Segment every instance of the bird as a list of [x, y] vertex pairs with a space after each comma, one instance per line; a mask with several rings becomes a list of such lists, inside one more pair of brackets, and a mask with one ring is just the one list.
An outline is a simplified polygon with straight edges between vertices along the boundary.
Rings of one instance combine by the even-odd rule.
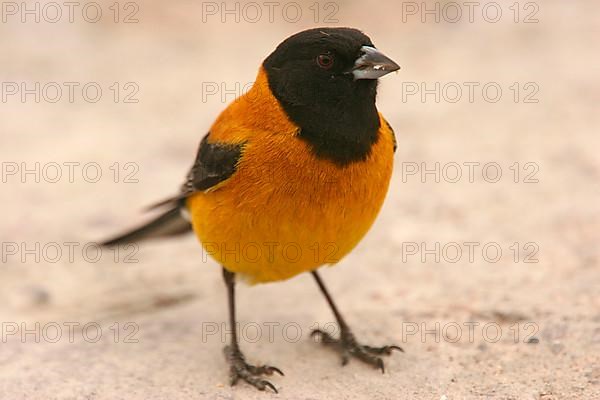
[[[393, 129], [376, 107], [378, 79], [400, 69], [399, 65], [377, 48], [366, 34], [355, 28], [326, 27], [304, 30], [285, 39], [261, 64], [252, 87], [224, 109], [201, 140], [194, 161], [178, 193], [149, 207], [159, 215], [147, 223], [103, 242], [104, 247], [178, 235], [193, 231], [204, 249], [221, 267], [227, 294], [229, 325], [236, 327], [236, 282], [245, 281], [252, 285], [286, 280], [302, 273], [311, 273], [331, 309], [339, 327], [339, 338], [318, 328], [310, 334], [320, 343], [340, 353], [343, 366], [353, 357], [384, 372], [383, 356], [403, 349], [395, 345], [376, 347], [361, 344], [342, 315], [318, 272], [319, 267], [335, 265], [357, 245], [373, 224], [384, 202], [392, 174], [396, 140]], [[264, 375], [283, 374], [280, 369], [269, 365], [256, 366], [248, 363], [240, 345], [236, 330], [232, 329], [231, 341], [224, 349], [231, 386], [242, 380], [260, 390], [278, 390]]]

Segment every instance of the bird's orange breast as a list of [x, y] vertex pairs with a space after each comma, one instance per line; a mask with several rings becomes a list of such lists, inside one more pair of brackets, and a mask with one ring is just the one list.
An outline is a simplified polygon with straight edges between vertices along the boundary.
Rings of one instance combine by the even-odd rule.
[[230, 105], [217, 120], [211, 129], [209, 140], [231, 143], [245, 143], [236, 172], [228, 179], [210, 190], [193, 195], [187, 202], [193, 227], [206, 252], [229, 270], [245, 276], [252, 282], [265, 282], [285, 279], [325, 264], [334, 264], [354, 248], [373, 223], [384, 201], [392, 171], [394, 142], [393, 133], [382, 118], [379, 136], [366, 160], [340, 166], [314, 155], [309, 144], [297, 136], [298, 129], [286, 116], [268, 89], [265, 76], [261, 70], [254, 86], [247, 94]]

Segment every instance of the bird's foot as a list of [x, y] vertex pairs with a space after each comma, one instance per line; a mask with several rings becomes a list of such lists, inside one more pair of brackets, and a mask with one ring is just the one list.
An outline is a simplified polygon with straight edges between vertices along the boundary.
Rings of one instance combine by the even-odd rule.
[[342, 358], [342, 365], [346, 365], [349, 361], [350, 357], [356, 358], [363, 362], [381, 370], [383, 374], [385, 372], [383, 359], [378, 356], [385, 355], [390, 355], [394, 349], [403, 353], [404, 351], [401, 347], [394, 345], [375, 347], [364, 345], [358, 343], [351, 331], [347, 328], [341, 330], [340, 339], [333, 338], [328, 332], [317, 329], [311, 332], [311, 337], [318, 338], [323, 345], [331, 347], [340, 353]]
[[240, 350], [231, 346], [226, 346], [224, 349], [226, 359], [230, 366], [230, 384], [233, 386], [241, 379], [259, 390], [263, 391], [268, 388], [277, 394], [278, 392], [274, 385], [268, 381], [261, 378], [260, 375], [271, 375], [275, 372], [283, 376], [284, 375], [282, 371], [275, 367], [266, 365], [260, 366], [254, 366], [247, 363], [244, 356]]

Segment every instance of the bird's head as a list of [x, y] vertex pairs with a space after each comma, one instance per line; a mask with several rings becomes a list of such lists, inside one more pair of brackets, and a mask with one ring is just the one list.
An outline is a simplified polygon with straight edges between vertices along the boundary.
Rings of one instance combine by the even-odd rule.
[[284, 40], [263, 63], [263, 69], [266, 74], [269, 88], [291, 121], [299, 127], [298, 136], [310, 144], [318, 156], [326, 158], [340, 165], [362, 160], [367, 157], [373, 144], [377, 141], [380, 119], [375, 103], [377, 84], [377, 79], [400, 68], [395, 62], [376, 49], [369, 37], [358, 30], [350, 28], [315, 28], [298, 33]]
[[285, 104], [301, 106], [312, 105], [326, 106], [330, 104], [339, 104], [340, 99], [356, 96], [374, 98], [377, 84], [377, 79], [400, 68], [396, 63], [375, 48], [370, 38], [360, 31], [352, 28], [315, 28], [298, 33], [284, 40], [263, 63], [271, 89], [278, 100]]

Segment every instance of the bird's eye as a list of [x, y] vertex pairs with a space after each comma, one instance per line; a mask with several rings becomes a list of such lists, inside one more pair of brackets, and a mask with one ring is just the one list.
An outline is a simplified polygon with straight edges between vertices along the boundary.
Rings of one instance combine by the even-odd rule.
[[320, 54], [317, 58], [317, 63], [320, 68], [325, 69], [329, 69], [333, 66], [334, 62], [334, 59], [332, 55], [328, 54]]

